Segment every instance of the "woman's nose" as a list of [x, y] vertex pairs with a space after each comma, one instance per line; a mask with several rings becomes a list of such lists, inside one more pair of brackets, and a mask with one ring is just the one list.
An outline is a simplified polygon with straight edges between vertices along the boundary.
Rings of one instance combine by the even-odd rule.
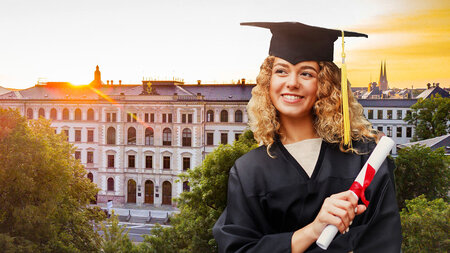
[[299, 88], [300, 84], [298, 76], [295, 74], [291, 74], [287, 77], [286, 84], [287, 88], [294, 89], [295, 89]]

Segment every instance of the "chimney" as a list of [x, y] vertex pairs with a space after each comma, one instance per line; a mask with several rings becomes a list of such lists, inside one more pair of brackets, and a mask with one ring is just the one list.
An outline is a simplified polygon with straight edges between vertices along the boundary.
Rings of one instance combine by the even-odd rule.
[[439, 87], [439, 84], [441, 83], [436, 83], [436, 87]]
[[197, 84], [200, 85], [201, 84], [201, 80], [197, 80]]
[[122, 80], [119, 80], [119, 85], [122, 85]]
[[109, 85], [109, 80], [107, 80], [107, 85]]
[[113, 80], [111, 80], [111, 85], [113, 85]]
[[428, 90], [429, 89], [431, 88], [431, 84], [429, 82], [427, 85]]
[[244, 85], [245, 85], [245, 78], [242, 78], [241, 80], [241, 84]]

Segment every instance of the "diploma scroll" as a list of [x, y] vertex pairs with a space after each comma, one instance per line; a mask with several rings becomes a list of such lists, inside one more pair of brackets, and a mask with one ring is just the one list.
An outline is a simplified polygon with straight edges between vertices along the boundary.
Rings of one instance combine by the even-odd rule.
[[[365, 199], [364, 191], [369, 185], [373, 178], [375, 174], [378, 170], [395, 144], [393, 140], [385, 136], [382, 136], [377, 145], [356, 178], [350, 189], [355, 197], [360, 198], [366, 206], [370, 203]], [[326, 250], [338, 231], [337, 227], [333, 225], [327, 225], [316, 242], [319, 247]]]

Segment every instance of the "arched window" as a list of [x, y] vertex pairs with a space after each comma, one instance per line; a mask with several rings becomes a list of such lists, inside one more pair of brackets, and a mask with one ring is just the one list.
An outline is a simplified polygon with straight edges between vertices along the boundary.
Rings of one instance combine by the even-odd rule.
[[75, 111], [75, 120], [81, 120], [82, 118], [82, 114], [80, 109], [78, 107]]
[[208, 110], [207, 113], [207, 120], [205, 121], [210, 122], [214, 122], [214, 112], [212, 110]]
[[33, 119], [33, 109], [29, 108], [27, 110], [27, 119]]
[[171, 205], [172, 195], [172, 186], [170, 182], [166, 181], [164, 183], [163, 181], [162, 193], [163, 197], [162, 202], [163, 205]]
[[57, 120], [57, 110], [54, 108], [52, 108], [50, 112], [50, 119], [55, 120]]
[[64, 108], [63, 110], [63, 114], [62, 117], [63, 115], [62, 119], [65, 120], [69, 120], [69, 110], [66, 108]]
[[163, 145], [170, 146], [171, 144], [172, 137], [171, 130], [169, 128], [165, 128], [163, 131]]
[[182, 133], [182, 146], [191, 146], [191, 141], [192, 137], [191, 139], [192, 133], [191, 135], [191, 130], [187, 128], [185, 128]]
[[107, 191], [114, 191], [114, 179], [112, 178], [108, 178], [107, 185]]
[[107, 131], [107, 144], [114, 144], [112, 145], [116, 144], [116, 131], [114, 127], [109, 127]]
[[241, 110], [236, 110], [235, 113], [235, 122], [243, 122], [243, 115]]
[[130, 145], [136, 145], [136, 129], [133, 127], [129, 127], [131, 128], [128, 128], [127, 140], [127, 144]]
[[150, 145], [154, 145], [154, 132], [152, 128], [151, 127], [147, 127], [145, 130], [145, 145], [149, 146]]
[[228, 122], [228, 111], [224, 110], [222, 110], [220, 116], [220, 121], [223, 122]]
[[38, 112], [38, 117], [42, 117], [45, 118], [45, 110], [42, 108], [40, 108]]
[[87, 120], [92, 121], [94, 120], [94, 111], [91, 107], [89, 110], [88, 108], [87, 115]]
[[90, 171], [87, 175], [87, 177], [92, 183], [93, 181], [93, 175]]
[[189, 182], [188, 181], [184, 181], [183, 184], [183, 192], [189, 192], [190, 190]]

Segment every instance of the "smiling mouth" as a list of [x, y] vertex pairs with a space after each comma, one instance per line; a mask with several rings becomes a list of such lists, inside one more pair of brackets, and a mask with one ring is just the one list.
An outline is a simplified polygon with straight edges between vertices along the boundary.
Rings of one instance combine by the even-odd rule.
[[295, 95], [283, 94], [282, 97], [288, 100], [292, 100], [293, 101], [297, 100], [305, 98], [303, 97], [305, 96]]

